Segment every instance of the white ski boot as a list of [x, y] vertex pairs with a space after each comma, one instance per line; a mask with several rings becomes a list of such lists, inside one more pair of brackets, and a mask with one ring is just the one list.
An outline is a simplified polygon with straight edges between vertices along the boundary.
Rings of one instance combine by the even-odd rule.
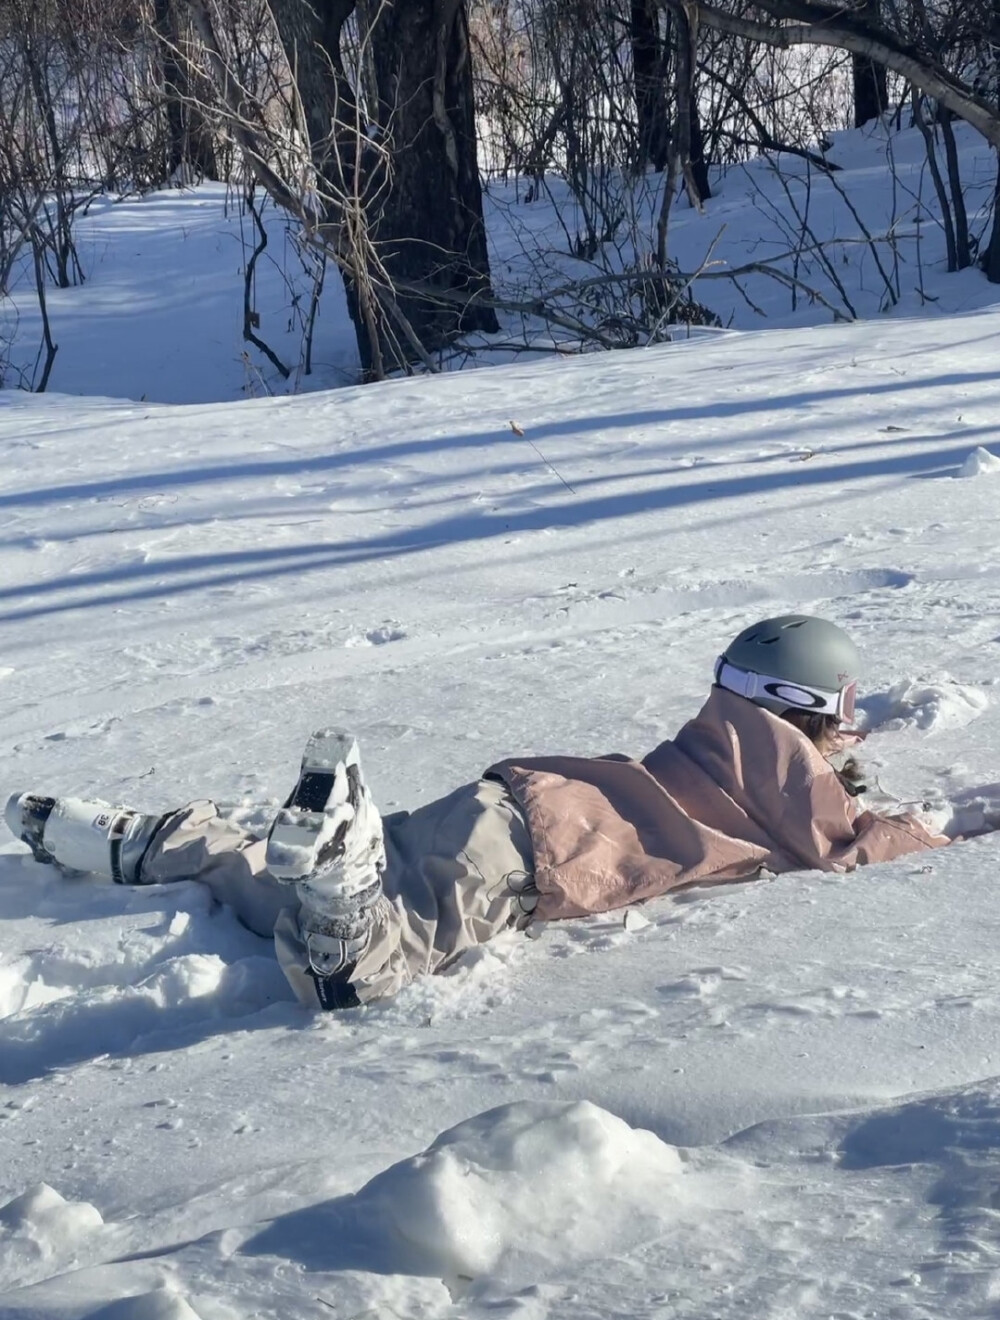
[[311, 736], [304, 751], [298, 782], [278, 814], [268, 834], [266, 857], [269, 872], [280, 882], [294, 885], [301, 904], [299, 923], [320, 1002], [326, 1008], [350, 1007], [359, 1002], [347, 979], [369, 942], [374, 906], [381, 894], [385, 855], [381, 818], [363, 779], [357, 742], [351, 735], [337, 730], [322, 730]]
[[16, 837], [29, 845], [36, 860], [56, 865], [69, 873], [92, 873], [123, 883], [138, 883], [141, 863], [164, 816], [148, 816], [128, 808], [112, 806], [104, 801], [49, 797], [30, 793], [15, 794], [8, 799], [4, 813], [7, 825]]

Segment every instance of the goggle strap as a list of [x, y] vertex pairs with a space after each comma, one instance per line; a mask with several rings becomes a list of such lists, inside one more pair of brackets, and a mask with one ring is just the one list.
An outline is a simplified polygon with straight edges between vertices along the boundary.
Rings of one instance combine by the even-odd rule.
[[853, 682], [836, 691], [807, 687], [779, 678], [736, 668], [721, 655], [716, 663], [715, 680], [718, 685], [750, 700], [762, 695], [797, 709], [832, 716], [850, 721], [853, 717], [853, 699], [855, 686]]

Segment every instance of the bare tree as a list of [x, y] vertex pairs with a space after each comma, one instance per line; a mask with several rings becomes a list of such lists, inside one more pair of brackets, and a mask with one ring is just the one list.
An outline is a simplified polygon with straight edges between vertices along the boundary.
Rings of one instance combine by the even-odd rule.
[[[858, 60], [896, 76], [937, 103], [937, 119], [943, 134], [955, 222], [955, 248], [948, 257], [959, 266], [967, 263], [961, 239], [965, 218], [955, 145], [949, 122], [951, 115], [964, 119], [1000, 152], [1000, 130], [995, 53], [1000, 24], [996, 0], [973, 0], [972, 6], [946, 3], [932, 11], [920, 0], [884, 0], [881, 13], [872, 0], [857, 7], [842, 8], [817, 0], [736, 0], [705, 3], [701, 0], [657, 0], [676, 14], [695, 14], [703, 24], [729, 36], [786, 50], [796, 46], [825, 46], [849, 52], [858, 69]], [[993, 232], [982, 264], [990, 280], [1000, 283], [1000, 218], [995, 207]]]
[[178, 0], [153, 0], [153, 26], [159, 41], [162, 70], [163, 113], [166, 119], [164, 180], [219, 179], [219, 173], [213, 133], [205, 115], [204, 98], [196, 89], [198, 67], [187, 26], [186, 15]]
[[[390, 175], [383, 205], [373, 221], [373, 239], [398, 294], [400, 306], [424, 345], [432, 350], [469, 331], [495, 332], [499, 325], [489, 305], [490, 273], [478, 162], [468, 24], [465, 0], [395, 0], [378, 5], [362, 35], [370, 43], [378, 103], [373, 132], [385, 145]], [[448, 302], [435, 298], [437, 288], [447, 291]]]
[[235, 0], [220, 0], [218, 13], [209, 0], [185, 0], [205, 49], [220, 104], [257, 177], [279, 203], [301, 217], [316, 239], [330, 251], [343, 275], [364, 371], [377, 377], [418, 360], [431, 366], [431, 354], [471, 330], [495, 331], [498, 322], [489, 303], [490, 277], [478, 166], [465, 0], [386, 0], [365, 5], [354, 0], [271, 0], [271, 12], [294, 89], [293, 126], [286, 133], [286, 147], [299, 133], [308, 145], [309, 178], [294, 178], [275, 161], [279, 143], [226, 42], [220, 17], [233, 13]]
[[[882, 115], [888, 107], [887, 73], [885, 65], [861, 54], [852, 54], [852, 90], [854, 127], [861, 127]], [[877, 24], [880, 18], [880, 0], [863, 0], [862, 11], [868, 20]]]
[[975, 127], [992, 146], [1000, 148], [1000, 114], [975, 86], [952, 71], [948, 64], [931, 50], [856, 10], [846, 10], [807, 0], [754, 0], [749, 4], [726, 8], [696, 0], [657, 0], [675, 12], [682, 8], [697, 14], [700, 22], [723, 33], [783, 49], [801, 45], [834, 47], [875, 62], [913, 84]]
[[[669, 14], [664, 14], [655, 0], [630, 0], [630, 36], [638, 134], [637, 165], [641, 168], [648, 164], [661, 172], [667, 164], [670, 140], [670, 125], [667, 92], [670, 47]], [[661, 23], [667, 26], [666, 32], [661, 31]]]

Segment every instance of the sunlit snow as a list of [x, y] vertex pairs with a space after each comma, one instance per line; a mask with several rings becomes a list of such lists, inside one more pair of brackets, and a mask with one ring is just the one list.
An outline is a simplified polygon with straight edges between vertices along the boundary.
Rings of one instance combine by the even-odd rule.
[[[10, 838], [0, 847], [0, 1303], [3, 1320], [317, 1320], [335, 1315], [461, 1320], [605, 1317], [987, 1317], [998, 1307], [996, 1206], [1000, 1172], [1000, 834], [847, 876], [806, 873], [663, 899], [642, 909], [505, 937], [387, 1003], [326, 1017], [296, 1004], [271, 951], [194, 882], [143, 889], [57, 875]], [[332, 724], [358, 733], [371, 787], [383, 810], [417, 806], [513, 752], [645, 753], [700, 706], [719, 649], [756, 616], [793, 609], [824, 614], [849, 630], [864, 652], [865, 765], [878, 806], [904, 801], [969, 831], [1000, 825], [1000, 385], [994, 293], [974, 271], [951, 283], [938, 271], [935, 288], [964, 291], [978, 310], [713, 335], [674, 345], [285, 397], [242, 401], [230, 330], [207, 302], [190, 393], [175, 339], [157, 370], [115, 350], [88, 397], [0, 393], [0, 788], [101, 795], [153, 811], [209, 795], [246, 825], [263, 829], [290, 786], [307, 733]], [[92, 364], [106, 306], [94, 282], [59, 350]], [[162, 202], [210, 229], [215, 205], [196, 194]], [[183, 271], [182, 243], [161, 235], [162, 274]]]

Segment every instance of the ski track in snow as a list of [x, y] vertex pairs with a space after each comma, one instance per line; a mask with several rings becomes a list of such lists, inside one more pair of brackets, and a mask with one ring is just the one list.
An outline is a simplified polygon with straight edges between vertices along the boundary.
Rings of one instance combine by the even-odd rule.
[[[501, 939], [384, 1005], [324, 1018], [296, 1005], [266, 941], [249, 934], [196, 883], [136, 890], [54, 873], [12, 841], [0, 844], [0, 1311], [5, 1320], [194, 1320], [376, 1315], [431, 1320], [578, 1320], [582, 1317], [984, 1317], [997, 1312], [996, 1186], [1000, 1159], [1000, 992], [996, 972], [1000, 835], [848, 876], [807, 874], [678, 895], [634, 910]], [[826, 613], [857, 635], [869, 665], [862, 710], [871, 734], [861, 753], [876, 803], [907, 802], [962, 831], [1000, 825], [1000, 599], [995, 476], [988, 461], [1000, 394], [993, 361], [1000, 312], [714, 338], [663, 349], [255, 403], [189, 407], [1, 396], [0, 580], [0, 788], [102, 794], [153, 811], [208, 793], [248, 829], [266, 829], [313, 727], [341, 724], [358, 732], [375, 797], [384, 808], [414, 807], [513, 752], [645, 752], [698, 708], [720, 647], [755, 616], [794, 608]], [[509, 432], [511, 410], [546, 460]]]

